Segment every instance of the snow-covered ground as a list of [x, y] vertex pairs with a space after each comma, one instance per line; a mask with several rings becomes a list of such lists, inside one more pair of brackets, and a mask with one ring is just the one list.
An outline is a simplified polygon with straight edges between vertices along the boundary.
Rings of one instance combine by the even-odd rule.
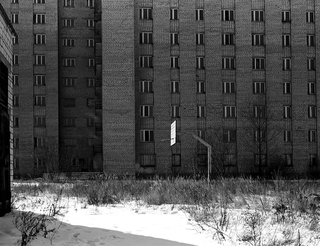
[[[90, 206], [75, 200], [71, 199], [67, 210], [63, 217], [60, 217], [61, 224], [52, 241], [52, 245], [59, 246], [86, 246], [99, 246], [103, 245], [110, 246], [191, 246], [189, 245], [203, 246], [214, 245], [210, 235], [199, 228], [195, 223], [190, 220], [188, 215], [173, 205], [153, 206], [140, 205], [136, 203], [132, 203], [113, 205], [109, 205], [105, 207]], [[4, 217], [0, 217], [0, 245], [5, 246], [14, 245], [20, 238], [20, 232], [14, 227], [12, 222], [13, 218], [12, 214], [8, 214]], [[40, 236], [29, 244], [33, 246], [44, 245], [51, 245], [49, 240]]]

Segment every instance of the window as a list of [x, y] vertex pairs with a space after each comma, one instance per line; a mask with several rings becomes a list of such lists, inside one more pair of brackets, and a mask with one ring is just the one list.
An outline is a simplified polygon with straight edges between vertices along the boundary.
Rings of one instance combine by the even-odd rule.
[[34, 0], [34, 4], [45, 4], [45, 0]]
[[62, 83], [64, 87], [74, 87], [76, 84], [76, 78], [62, 78]]
[[283, 70], [291, 70], [291, 59], [289, 58], [283, 58]]
[[284, 154], [283, 156], [284, 162], [286, 166], [292, 166], [293, 162], [292, 164], [292, 154]]
[[94, 0], [87, 0], [87, 7], [94, 7]]
[[14, 54], [13, 57], [13, 65], [19, 65], [19, 56], [16, 54]]
[[291, 21], [290, 12], [291, 11], [282, 11], [282, 22], [290, 22]]
[[19, 127], [19, 117], [17, 116], [13, 116], [13, 127]]
[[75, 19], [63, 19], [63, 27], [74, 27], [75, 25]]
[[223, 109], [223, 117], [226, 118], [235, 118], [236, 116], [236, 107], [234, 106], [224, 106]]
[[204, 69], [205, 67], [205, 58], [203, 57], [196, 57], [196, 69]]
[[284, 108], [284, 118], [291, 118], [292, 117], [292, 113], [291, 106], [284, 106], [283, 110]]
[[205, 106], [199, 105], [197, 107], [197, 117], [200, 118], [205, 117]]
[[254, 106], [253, 108], [254, 112], [253, 111], [254, 115], [254, 118], [266, 118], [266, 106]]
[[178, 105], [172, 105], [171, 108], [171, 117], [174, 118], [179, 118], [180, 116], [180, 106]]
[[13, 40], [13, 44], [18, 44], [19, 42], [18, 34], [17, 34], [13, 37], [12, 42]]
[[34, 75], [34, 85], [39, 86], [44, 86], [46, 83], [46, 76], [44, 75]]
[[46, 59], [45, 55], [35, 55], [35, 65], [45, 65], [46, 63]]
[[70, 39], [66, 38], [67, 39], [63, 39], [63, 46], [67, 46], [72, 47], [70, 46], [75, 46], [75, 40], [74, 39]]
[[315, 65], [316, 67], [315, 60], [314, 58], [308, 58], [307, 61], [307, 68], [310, 72], [311, 71], [315, 70]]
[[178, 45], [179, 43], [179, 34], [177, 33], [170, 33], [170, 43], [173, 45]]
[[153, 142], [154, 140], [154, 131], [152, 130], [141, 130], [140, 133], [140, 141], [143, 142]]
[[253, 93], [256, 94], [265, 94], [266, 89], [265, 84], [265, 82], [254, 82], [253, 85]]
[[318, 159], [317, 154], [309, 154], [309, 166], [317, 166], [318, 164]]
[[19, 23], [19, 15], [16, 13], [12, 13], [11, 16], [11, 21], [14, 25], [15, 24]]
[[257, 22], [265, 21], [264, 20], [264, 11], [262, 10], [254, 10], [250, 13], [252, 13], [252, 21]]
[[11, 0], [11, 3], [14, 4], [18, 4], [20, 2], [17, 0]]
[[309, 130], [308, 133], [308, 141], [311, 142], [316, 142], [317, 140], [317, 134], [316, 130]]
[[36, 148], [43, 147], [45, 144], [45, 139], [42, 137], [35, 137], [34, 140], [34, 147]]
[[197, 136], [201, 138], [201, 139], [205, 139], [205, 134], [206, 136], [205, 132], [206, 134], [205, 130], [197, 130]]
[[282, 46], [290, 46], [291, 42], [291, 38], [290, 34], [283, 34], [282, 37]]
[[34, 37], [34, 43], [37, 45], [41, 45], [46, 44], [46, 35], [44, 34], [35, 34]]
[[172, 8], [174, 9], [170, 9], [170, 20], [178, 20], [178, 9]]
[[181, 154], [172, 154], [172, 159], [171, 157], [172, 161], [172, 166], [181, 166]]
[[153, 57], [151, 56], [141, 56], [140, 55], [139, 60], [140, 67], [151, 68], [153, 67]]
[[87, 87], [95, 87], [95, 83], [96, 85], [95, 80], [94, 78], [88, 78], [86, 79], [87, 83]]
[[87, 47], [94, 47], [95, 46], [95, 42], [94, 39], [87, 39]]
[[197, 21], [204, 20], [204, 10], [202, 9], [196, 9], [196, 19]]
[[153, 33], [151, 32], [141, 32], [140, 35], [140, 44], [152, 44], [153, 42]]
[[33, 23], [36, 24], [45, 24], [46, 22], [45, 14], [34, 14], [33, 19]]
[[309, 23], [314, 23], [315, 21], [315, 13], [312, 11], [308, 11], [306, 14], [306, 22]]
[[261, 46], [265, 45], [265, 38], [264, 34], [252, 34], [252, 45], [255, 46]]
[[35, 158], [34, 165], [34, 169], [37, 170], [43, 170], [45, 167], [45, 161], [43, 159], [39, 158]]
[[223, 93], [227, 94], [231, 93], [235, 93], [235, 83], [233, 82], [223, 82]]
[[17, 95], [13, 95], [13, 106], [19, 106], [19, 96]]
[[196, 36], [196, 44], [199, 45], [204, 45], [204, 33], [197, 33]]
[[265, 166], [266, 164], [266, 154], [254, 154], [254, 162], [256, 166]]
[[207, 154], [197, 154], [197, 164], [200, 166], [207, 166], [208, 164], [208, 158]]
[[171, 81], [171, 93], [179, 93], [180, 92], [179, 87], [179, 81]]
[[13, 83], [14, 86], [18, 86], [19, 84], [19, 76], [17, 75], [13, 75], [12, 79]]
[[62, 123], [64, 127], [74, 127], [77, 125], [75, 124], [76, 118], [72, 118], [68, 117], [69, 118], [64, 118], [62, 119]]
[[254, 141], [259, 143], [264, 142], [266, 142], [266, 131], [264, 130], [254, 130]]
[[170, 67], [172, 68], [174, 68], [178, 69], [179, 67], [179, 57], [171, 57], [171, 58], [170, 61], [171, 59], [170, 65], [171, 63]]
[[139, 14], [141, 21], [142, 19], [147, 20], [151, 20], [152, 18], [152, 9], [150, 8], [140, 8], [139, 10]]
[[140, 165], [143, 167], [155, 166], [156, 164], [156, 159], [154, 154], [144, 154], [140, 155]]
[[224, 165], [228, 166], [232, 166], [236, 165], [236, 155], [234, 154], [223, 154]]
[[34, 105], [37, 106], [45, 106], [46, 104], [46, 97], [44, 96], [34, 96]]
[[64, 58], [63, 61], [63, 66], [66, 67], [75, 67], [75, 59], [73, 58]]
[[315, 105], [312, 105], [308, 106], [308, 117], [311, 118], [316, 118], [316, 114], [317, 112], [316, 111], [317, 109]]
[[234, 34], [230, 33], [224, 33], [226, 34], [222, 34], [222, 45], [234, 45], [235, 43], [235, 41]]
[[197, 93], [203, 94], [204, 92], [205, 94], [205, 81], [197, 81]]
[[288, 130], [285, 130], [284, 133], [284, 142], [291, 142], [292, 140], [292, 132]]
[[73, 138], [67, 138], [63, 140], [63, 141], [66, 147], [67, 146], [76, 146], [77, 142], [77, 140]]
[[17, 157], [13, 158], [13, 168], [16, 170], [20, 169], [19, 168], [19, 158], [15, 158]]
[[234, 10], [222, 10], [222, 15], [221, 13], [222, 19], [222, 21], [234, 21]]
[[94, 19], [87, 19], [87, 27], [94, 27]]
[[95, 59], [89, 58], [91, 59], [87, 59], [87, 66], [90, 67], [94, 67], [95, 65]]
[[64, 0], [64, 7], [74, 7], [75, 5], [74, 4], [74, 0]]
[[143, 117], [153, 117], [153, 105], [141, 105], [140, 108], [140, 116]]
[[94, 122], [94, 118], [87, 118], [87, 127], [91, 127], [95, 126]]
[[236, 130], [232, 129], [224, 129], [223, 132], [223, 142], [225, 143], [236, 142]]
[[93, 108], [94, 106], [95, 108], [95, 101], [96, 103], [95, 98], [87, 98], [87, 107]]
[[153, 91], [153, 82], [151, 81], [140, 81], [140, 92], [143, 93], [152, 93]]
[[37, 127], [45, 127], [46, 125], [46, 117], [44, 116], [34, 116], [34, 126]]
[[265, 68], [265, 58], [252, 58], [252, 69], [255, 70], [264, 70]]
[[316, 86], [315, 82], [308, 82], [308, 93], [309, 95], [317, 93], [316, 92]]
[[19, 138], [18, 137], [14, 137], [13, 140], [13, 148], [15, 149], [19, 149]]
[[283, 85], [283, 94], [291, 94], [291, 83], [289, 82], [284, 82]]
[[231, 57], [226, 57], [222, 58], [222, 69], [230, 69], [228, 70], [232, 69], [231, 70], [235, 69], [235, 58]]
[[307, 46], [311, 47], [315, 46], [315, 35], [307, 35]]

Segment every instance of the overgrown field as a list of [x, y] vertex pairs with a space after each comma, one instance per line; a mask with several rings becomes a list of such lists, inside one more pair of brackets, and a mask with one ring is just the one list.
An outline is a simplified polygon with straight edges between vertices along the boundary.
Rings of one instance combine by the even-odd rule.
[[[212, 180], [209, 184], [206, 180], [198, 180], [181, 178], [171, 179], [138, 180], [132, 179], [120, 179], [112, 177], [99, 176], [92, 180], [74, 182], [68, 181], [56, 183], [52, 182], [15, 182], [13, 189], [15, 199], [22, 197], [38, 197], [44, 194], [52, 194], [54, 204], [60, 199], [68, 197], [74, 197], [85, 201], [88, 205], [103, 206], [110, 204], [130, 202], [134, 201], [141, 206], [169, 204], [176, 206], [188, 213], [193, 221], [201, 228], [211, 233], [213, 240], [218, 241], [223, 245], [320, 245], [320, 182], [311, 180], [290, 180], [280, 179], [270, 180], [237, 178]], [[59, 211], [57, 204], [54, 208]]]

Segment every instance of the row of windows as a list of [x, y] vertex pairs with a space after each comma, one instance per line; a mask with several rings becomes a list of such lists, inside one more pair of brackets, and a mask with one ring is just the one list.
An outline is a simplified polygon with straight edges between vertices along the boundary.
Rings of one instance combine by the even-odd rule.
[[[226, 118], [236, 118], [237, 115], [236, 110], [236, 106], [223, 106], [223, 117]], [[153, 117], [153, 105], [141, 105], [140, 108], [140, 116], [143, 117]], [[253, 117], [256, 118], [266, 118], [266, 107], [264, 106], [254, 106], [253, 109]], [[283, 106], [283, 118], [292, 118], [292, 108], [290, 105], [287, 105]], [[308, 118], [316, 118], [317, 116], [317, 107], [314, 105], [309, 105], [308, 108]], [[206, 117], [206, 107], [203, 105], [197, 105], [197, 117], [199, 118]], [[174, 117], [180, 117], [180, 106], [178, 105], [174, 105], [172, 106], [171, 107], [171, 116]]]
[[[44, 116], [34, 116], [34, 126], [39, 127], [45, 127], [46, 125], [46, 117]], [[62, 121], [62, 125], [66, 127], [74, 127], [76, 126], [75, 121], [76, 123], [76, 118], [72, 118], [68, 117], [70, 118], [63, 118]], [[94, 123], [94, 118], [87, 118], [87, 126], [89, 127], [93, 127], [98, 125]], [[13, 127], [19, 127], [19, 117], [17, 116], [13, 116]]]
[[[265, 82], [253, 82], [252, 86], [253, 90], [253, 94], [265, 94], [266, 92], [266, 87]], [[153, 93], [153, 82], [151, 81], [140, 81], [140, 92], [143, 93]], [[236, 89], [235, 82], [223, 82], [222, 85], [222, 92], [225, 93], [235, 93]], [[307, 87], [307, 92], [309, 95], [316, 94], [316, 83], [314, 82], [308, 82]], [[171, 93], [179, 93], [180, 91], [180, 82], [178, 81], [171, 81]], [[205, 93], [205, 81], [197, 81], [196, 84], [196, 89], [197, 93]], [[291, 94], [292, 91], [290, 82], [284, 82], [283, 85], [283, 94]]]
[[[74, 7], [75, 5], [75, 0], [64, 0], [63, 2], [63, 6], [66, 7]], [[86, 6], [89, 7], [94, 7], [94, 0], [86, 0]], [[33, 3], [36, 4], [45, 4], [46, 2], [46, 0], [33, 0]], [[18, 4], [20, 0], [11, 0], [11, 3], [14, 4]]]
[[[153, 18], [153, 9], [151, 8], [140, 8], [139, 11], [139, 18], [142, 20], [152, 20]], [[221, 21], [235, 21], [235, 10], [225, 9], [221, 11]], [[265, 21], [265, 14], [263, 10], [252, 10], [251, 13], [251, 21], [256, 22], [260, 22]], [[314, 11], [307, 11], [306, 14], [306, 22], [309, 23], [314, 23], [315, 21], [315, 15]], [[282, 11], [281, 15], [282, 19], [282, 22], [290, 22], [291, 20], [291, 12], [289, 11]], [[195, 12], [195, 18], [197, 21], [204, 20], [204, 9], [196, 9]], [[177, 20], [179, 19], [178, 10], [177, 8], [174, 8], [170, 9], [170, 19], [173, 20]]]
[[[237, 69], [236, 68], [236, 61], [235, 57], [223, 57], [222, 60], [222, 69], [231, 70]], [[255, 70], [265, 70], [266, 68], [266, 63], [265, 58], [261, 57], [257, 57], [259, 58], [252, 58], [252, 69]], [[147, 68], [153, 68], [153, 56], [140, 56], [139, 59], [139, 63], [140, 67]], [[172, 56], [174, 57], [170, 57], [170, 68], [178, 69], [180, 68], [179, 63], [179, 57], [177, 56]], [[195, 60], [196, 68], [197, 69], [205, 69], [205, 57], [196, 57], [196, 62]], [[282, 61], [282, 70], [291, 70], [291, 58], [283, 58]], [[315, 58], [308, 58], [307, 61], [307, 70], [312, 71], [316, 69], [316, 67]]]

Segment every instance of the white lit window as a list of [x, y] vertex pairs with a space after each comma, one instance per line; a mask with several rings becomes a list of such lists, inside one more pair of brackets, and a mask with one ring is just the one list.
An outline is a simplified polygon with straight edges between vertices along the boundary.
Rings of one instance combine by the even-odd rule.
[[63, 40], [63, 46], [75, 46], [75, 40], [74, 39], [70, 39], [66, 38], [64, 39]]
[[264, 34], [252, 34], [252, 45], [257, 46], [261, 46], [265, 45], [265, 41], [264, 41], [265, 39]]
[[283, 63], [282, 61], [283, 65], [283, 70], [291, 70], [291, 59], [289, 58], [283, 58]]
[[153, 91], [153, 82], [151, 81], [140, 81], [140, 92], [143, 93], [152, 93]]
[[87, 19], [87, 27], [94, 27], [94, 19]]
[[203, 94], [204, 92], [205, 94], [205, 81], [197, 81], [197, 93]]
[[316, 113], [317, 107], [313, 105], [309, 106], [308, 107], [308, 117], [311, 118], [316, 118], [317, 112]]
[[15, 24], [19, 23], [19, 15], [16, 13], [12, 13], [11, 16], [11, 21], [14, 25]]
[[170, 9], [170, 20], [178, 20], [178, 9], [174, 8]]
[[179, 118], [180, 116], [180, 106], [176, 105], [172, 105], [174, 106], [171, 106], [171, 117], [175, 118]]
[[64, 0], [64, 7], [74, 7], [75, 5], [74, 4], [74, 0]]
[[179, 34], [177, 33], [170, 33], [170, 43], [173, 45], [178, 45], [179, 43]]
[[226, 34], [222, 34], [222, 45], [234, 45], [235, 43], [235, 41], [234, 34], [230, 33], [224, 33]]
[[34, 126], [37, 127], [45, 127], [46, 125], [46, 117], [44, 116], [34, 116]]
[[141, 105], [140, 108], [140, 116], [143, 117], [153, 117], [153, 105]]
[[171, 93], [179, 93], [180, 89], [179, 91], [179, 81], [171, 81]]
[[308, 133], [308, 141], [311, 142], [316, 142], [317, 140], [317, 131], [315, 130], [309, 130]]
[[315, 21], [315, 13], [312, 11], [308, 11], [306, 14], [306, 22], [309, 23], [314, 23]]
[[283, 94], [291, 94], [291, 83], [289, 82], [284, 82], [283, 85]]
[[38, 45], [41, 45], [46, 44], [46, 35], [44, 34], [35, 34], [34, 37], [35, 38], [34, 43]]
[[197, 33], [196, 36], [196, 44], [199, 45], [204, 45], [204, 33]]
[[39, 86], [44, 86], [46, 83], [46, 76], [44, 75], [34, 75], [34, 85]]
[[62, 78], [62, 82], [64, 87], [74, 87], [76, 84], [76, 78]]
[[64, 58], [63, 61], [63, 66], [66, 67], [74, 67], [75, 65], [75, 59], [73, 58]]
[[34, 14], [33, 20], [34, 24], [45, 24], [46, 22], [46, 18], [45, 14]]
[[140, 138], [141, 142], [153, 142], [154, 140], [154, 131], [152, 130], [141, 130], [140, 133]]
[[231, 70], [235, 69], [235, 58], [231, 57], [223, 57], [222, 60], [222, 69], [230, 69], [228, 70], [232, 69]]
[[282, 46], [290, 46], [291, 42], [291, 38], [290, 34], [283, 34], [282, 37]]
[[94, 0], [87, 0], [87, 7], [94, 7]]
[[196, 69], [204, 69], [205, 67], [205, 58], [203, 57], [196, 57]]
[[45, 55], [35, 55], [35, 65], [45, 65], [46, 63], [46, 59]]
[[223, 93], [227, 94], [230, 93], [235, 93], [235, 83], [233, 82], [223, 82]]
[[311, 71], [316, 69], [315, 65], [316, 67], [315, 60], [314, 58], [308, 58], [307, 61], [307, 68], [310, 72]]
[[262, 10], [254, 10], [250, 13], [252, 13], [252, 21], [257, 22], [265, 21], [264, 20], [264, 11]]
[[291, 21], [290, 12], [291, 11], [282, 11], [282, 22], [290, 22]]
[[253, 93], [256, 94], [265, 94], [265, 82], [254, 82], [253, 85]]
[[34, 96], [34, 105], [37, 106], [45, 106], [46, 104], [46, 97], [44, 96]]
[[228, 143], [232, 142], [236, 142], [236, 130], [232, 129], [224, 129], [223, 132], [223, 142]]
[[139, 11], [139, 15], [140, 19], [149, 20], [153, 19], [152, 18], [152, 8], [140, 8]]
[[315, 35], [307, 35], [307, 46], [312, 47], [310, 46], [315, 46]]
[[75, 25], [75, 20], [73, 19], [63, 19], [63, 27], [74, 27]]
[[197, 117], [200, 118], [205, 117], [205, 106], [199, 105], [197, 107]]
[[140, 35], [140, 44], [152, 44], [153, 42], [153, 33], [151, 32], [141, 32]]
[[95, 40], [93, 39], [87, 39], [87, 47], [94, 47], [95, 45]]
[[315, 94], [316, 92], [316, 86], [315, 82], [308, 82], [308, 94]]
[[292, 140], [292, 132], [288, 130], [285, 130], [284, 133], [284, 142], [291, 142]]
[[234, 10], [222, 10], [221, 14], [222, 20], [223, 21], [234, 21]]
[[283, 107], [284, 111], [284, 118], [291, 118], [292, 117], [292, 113], [291, 106], [285, 106]]
[[153, 67], [153, 57], [151, 56], [141, 56], [140, 55], [139, 60], [140, 67], [151, 68]]
[[204, 10], [202, 9], [196, 9], [196, 19], [197, 21], [202, 20], [204, 20]]
[[171, 57], [170, 62], [171, 60], [170, 65], [171, 63], [170, 67], [173, 68], [174, 68], [178, 69], [179, 67], [179, 57]]
[[252, 69], [255, 70], [264, 70], [265, 68], [265, 58], [252, 58]]
[[223, 109], [223, 117], [226, 118], [235, 118], [236, 116], [236, 107], [234, 106], [224, 106]]

